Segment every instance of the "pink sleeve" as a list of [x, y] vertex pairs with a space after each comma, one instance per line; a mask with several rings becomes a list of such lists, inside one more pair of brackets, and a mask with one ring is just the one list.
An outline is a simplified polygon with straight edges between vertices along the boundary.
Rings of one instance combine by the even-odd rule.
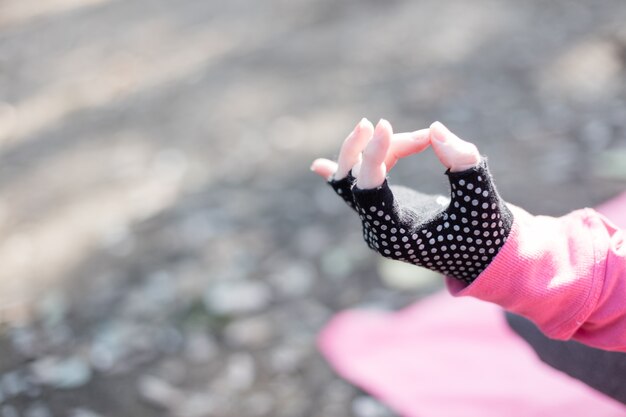
[[624, 233], [603, 216], [592, 209], [579, 210], [562, 217], [534, 216], [515, 206], [510, 206], [515, 218], [508, 240], [496, 257], [483, 273], [469, 286], [455, 279], [447, 278], [447, 287], [454, 296], [470, 296], [498, 304], [508, 310], [526, 317], [534, 322], [547, 336], [557, 339], [574, 339], [586, 344], [608, 350], [626, 351], [626, 246], [624, 242]]

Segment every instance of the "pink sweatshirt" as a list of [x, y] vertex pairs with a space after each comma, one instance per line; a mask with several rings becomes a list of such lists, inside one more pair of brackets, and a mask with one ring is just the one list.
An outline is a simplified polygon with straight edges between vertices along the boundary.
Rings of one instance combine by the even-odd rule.
[[519, 208], [510, 205], [514, 218], [514, 223], [506, 243], [491, 263], [472, 284], [468, 285], [449, 277], [446, 282], [451, 293], [456, 296], [470, 296], [494, 303], [531, 320], [549, 337], [557, 339], [573, 339], [601, 349], [626, 352], [626, 245], [624, 232], [601, 214], [591, 209], [578, 210], [562, 217], [534, 216]]

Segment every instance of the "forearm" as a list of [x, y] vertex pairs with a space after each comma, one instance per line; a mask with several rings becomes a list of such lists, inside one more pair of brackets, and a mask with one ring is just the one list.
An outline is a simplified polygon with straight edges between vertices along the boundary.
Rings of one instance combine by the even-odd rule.
[[456, 296], [471, 296], [499, 304], [508, 310], [529, 318], [548, 336], [557, 339], [574, 339], [587, 344], [609, 350], [626, 351], [626, 258], [623, 243], [623, 232], [616, 228], [605, 218], [591, 209], [578, 210], [560, 218], [533, 216], [518, 207], [510, 206], [515, 220], [507, 241], [493, 261], [471, 285], [465, 286], [457, 280], [447, 279], [449, 290]]

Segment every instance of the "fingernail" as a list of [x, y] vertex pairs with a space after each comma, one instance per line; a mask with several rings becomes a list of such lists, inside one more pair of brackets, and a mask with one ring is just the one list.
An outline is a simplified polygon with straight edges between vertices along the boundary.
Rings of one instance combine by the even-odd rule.
[[441, 143], [446, 143], [447, 139], [445, 132], [445, 127], [441, 122], [437, 121], [435, 121], [435, 122], [431, 124], [431, 132], [433, 139], [434, 139]]
[[389, 126], [389, 122], [385, 119], [381, 118], [376, 125], [375, 129], [375, 133], [378, 132], [379, 132], [385, 128], [385, 125]]
[[363, 117], [360, 121], [357, 126], [360, 128], [365, 128], [369, 122], [367, 118]]

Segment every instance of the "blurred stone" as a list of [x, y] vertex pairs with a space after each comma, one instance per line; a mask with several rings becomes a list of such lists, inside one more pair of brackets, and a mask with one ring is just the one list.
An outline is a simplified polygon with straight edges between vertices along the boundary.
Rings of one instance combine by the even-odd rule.
[[568, 98], [588, 101], [605, 98], [611, 95], [620, 84], [620, 74], [623, 67], [618, 46], [611, 41], [597, 38], [579, 42], [575, 42], [571, 48], [555, 58], [552, 64], [544, 73], [541, 81], [546, 92], [553, 96], [555, 91], [564, 95]]
[[331, 248], [330, 248], [323, 253], [321, 260], [321, 269], [324, 277], [328, 277], [336, 279], [346, 278], [354, 269], [354, 261], [352, 258], [350, 251], [343, 247], [336, 246]]
[[163, 308], [163, 304], [173, 301], [176, 297], [174, 277], [167, 271], [163, 270], [159, 270], [150, 275], [147, 279], [142, 290], [142, 295], [147, 298], [148, 303], [152, 303], [153, 309]]
[[353, 415], [348, 411], [351, 409], [351, 405], [355, 392], [355, 388], [342, 380], [336, 379], [329, 379], [324, 386], [321, 397], [319, 400], [320, 406], [318, 410], [316, 416], [323, 417], [321, 416], [340, 415], [344, 416]]
[[246, 390], [252, 386], [256, 377], [256, 366], [253, 357], [246, 353], [238, 353], [230, 356], [227, 362], [224, 377], [224, 381], [231, 390], [238, 391]]
[[385, 285], [396, 290], [413, 291], [419, 290], [424, 291], [431, 291], [442, 286], [442, 275], [436, 272], [410, 264], [381, 257], [377, 259], [377, 266], [378, 272], [382, 280]]
[[173, 354], [178, 352], [182, 347], [184, 342], [183, 337], [179, 330], [172, 326], [168, 326], [158, 329], [155, 340], [159, 351], [168, 354]]
[[52, 413], [51, 413], [50, 409], [43, 404], [35, 404], [30, 406], [29, 406], [24, 413], [24, 417], [52, 417]]
[[211, 239], [216, 237], [225, 232], [231, 226], [229, 222], [221, 212], [201, 211], [203, 212], [194, 212], [182, 219], [181, 228], [183, 235], [188, 243], [197, 246], [207, 243]]
[[313, 258], [318, 256], [330, 243], [330, 237], [327, 231], [320, 226], [309, 226], [296, 230], [296, 242], [298, 250], [304, 257]]
[[353, 400], [352, 405], [352, 410], [354, 417], [393, 417], [394, 413], [387, 407], [375, 399], [371, 397], [367, 396], [359, 396]]
[[274, 325], [268, 318], [261, 316], [253, 317], [236, 320], [228, 324], [224, 329], [223, 333], [227, 344], [232, 347], [255, 348], [261, 347], [269, 343], [272, 339], [274, 335]]
[[599, 151], [608, 147], [613, 138], [612, 127], [604, 121], [594, 119], [584, 125], [582, 129], [582, 138], [592, 151]]
[[281, 265], [277, 265], [275, 274], [270, 277], [272, 284], [278, 289], [279, 293], [285, 296], [297, 297], [306, 295], [310, 290], [316, 276], [316, 272], [311, 264], [307, 262], [292, 262]]
[[72, 329], [66, 323], [62, 322], [61, 323], [51, 326], [46, 327], [45, 331], [45, 335], [48, 342], [50, 346], [49, 349], [57, 348], [66, 345], [70, 343], [74, 340], [74, 333]]
[[299, 332], [292, 332], [301, 337], [306, 334], [308, 338], [311, 334], [311, 332], [315, 332], [321, 325], [329, 319], [333, 312], [327, 307], [313, 298], [307, 298], [298, 301], [294, 313], [297, 313], [297, 321], [291, 320], [289, 321], [291, 325], [295, 325]]
[[207, 393], [203, 393], [199, 394], [195, 394], [187, 395], [184, 401], [173, 410], [172, 409], [172, 414], [177, 417], [205, 417], [214, 415], [214, 413], [216, 406], [214, 399]]
[[232, 281], [219, 282], [209, 287], [205, 293], [204, 300], [206, 306], [208, 310], [216, 314], [225, 315], [240, 314], [253, 312], [261, 310], [268, 306], [271, 301], [272, 297], [271, 291], [267, 284], [259, 281], [236, 280]]
[[151, 367], [151, 371], [150, 375], [158, 379], [160, 379], [174, 386], [184, 385], [188, 377], [188, 371], [186, 362], [176, 355], [159, 360], [155, 365]]
[[8, 372], [2, 375], [1, 379], [0, 379], [2, 391], [5, 397], [12, 397], [17, 396], [24, 393], [28, 390], [29, 386], [26, 376], [23, 371], [18, 370]]
[[17, 327], [10, 330], [9, 335], [13, 348], [20, 354], [25, 357], [34, 357], [38, 355], [42, 349], [42, 345], [37, 333], [35, 330], [29, 327]]
[[302, 346], [294, 344], [289, 345], [285, 345], [275, 348], [270, 355], [270, 361], [273, 371], [277, 373], [288, 373], [295, 372], [299, 369], [306, 363], [305, 361], [307, 356], [310, 352], [310, 348], [305, 345]]
[[154, 174], [159, 177], [160, 180], [165, 181], [178, 181], [185, 173], [188, 167], [188, 159], [186, 154], [178, 148], [161, 149], [155, 156], [153, 162], [153, 166]]
[[57, 290], [48, 292], [38, 300], [38, 313], [46, 326], [51, 327], [59, 325], [66, 317], [69, 307], [65, 294]]
[[31, 369], [35, 377], [37, 382], [57, 388], [62, 389], [72, 389], [80, 387], [89, 382], [92, 376], [92, 371], [88, 364], [82, 359], [78, 357], [73, 357], [61, 358], [49, 356], [38, 360], [31, 365]]
[[84, 408], [76, 408], [72, 410], [71, 410], [68, 417], [101, 417], [101, 415], [91, 410]]
[[95, 368], [102, 371], [107, 371], [114, 367], [117, 362], [127, 354], [129, 349], [128, 345], [129, 341], [133, 338], [136, 332], [136, 328], [130, 324], [115, 320], [106, 323], [97, 330], [92, 342], [90, 352], [90, 361]]
[[263, 392], [254, 392], [247, 395], [245, 400], [245, 404], [246, 416], [253, 417], [260, 417], [265, 416], [270, 414], [275, 404], [275, 400], [269, 393]]
[[593, 172], [596, 177], [613, 179], [618, 180], [626, 180], [626, 148], [614, 149], [608, 150], [599, 154], [594, 158], [592, 168], [593, 166]]
[[140, 397], [149, 404], [158, 407], [168, 409], [177, 409], [184, 402], [185, 396], [183, 392], [177, 388], [174, 387], [167, 382], [154, 376], [145, 375], [141, 377], [138, 382], [138, 389]]
[[215, 357], [218, 352], [218, 347], [214, 339], [204, 332], [195, 331], [188, 334], [186, 339], [185, 356], [193, 362], [200, 363], [208, 362], [210, 360]]
[[124, 257], [129, 255], [135, 249], [136, 243], [135, 238], [131, 232], [127, 225], [117, 225], [117, 226], [109, 228], [102, 234], [101, 241], [102, 245], [113, 255], [119, 257]]
[[10, 405], [4, 405], [0, 410], [1, 417], [20, 417], [18, 412], [16, 408], [14, 406]]

